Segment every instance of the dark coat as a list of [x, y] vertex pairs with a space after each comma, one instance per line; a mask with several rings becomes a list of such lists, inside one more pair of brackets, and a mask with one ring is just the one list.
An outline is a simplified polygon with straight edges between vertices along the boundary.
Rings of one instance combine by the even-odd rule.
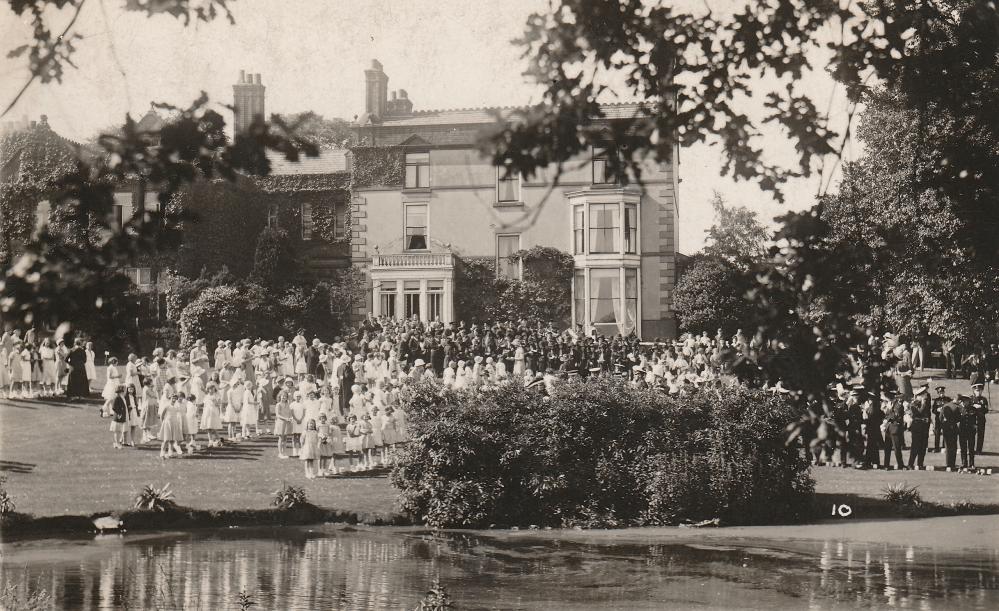
[[113, 421], [117, 423], [123, 423], [127, 421], [128, 408], [125, 399], [121, 396], [116, 396], [111, 405]]

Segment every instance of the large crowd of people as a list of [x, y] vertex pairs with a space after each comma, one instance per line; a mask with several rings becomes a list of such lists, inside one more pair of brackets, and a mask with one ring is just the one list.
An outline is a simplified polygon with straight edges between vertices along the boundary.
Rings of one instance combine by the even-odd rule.
[[[503, 321], [481, 324], [426, 322], [368, 316], [355, 330], [328, 343], [299, 331], [293, 338], [222, 340], [210, 347], [201, 339], [188, 351], [156, 349], [150, 356], [129, 355], [121, 362], [106, 354], [106, 378], [98, 381], [94, 346], [77, 339], [70, 348], [63, 341], [37, 340], [34, 331], [5, 333], [0, 341], [0, 387], [9, 398], [87, 394], [92, 386], [102, 387], [103, 415], [111, 418], [114, 448], [153, 441], [160, 443], [163, 459], [200, 450], [199, 435], [204, 434], [208, 447], [260, 435], [262, 427], [277, 437], [278, 456], [304, 459], [308, 477], [336, 474], [346, 460], [348, 470], [390, 463], [394, 448], [408, 440], [405, 406], [400, 403], [400, 388], [415, 381], [430, 380], [458, 389], [517, 382], [549, 394], [561, 379], [611, 377], [677, 394], [700, 386], [719, 386], [732, 379], [727, 353], [754, 354], [758, 341], [739, 331], [733, 336], [688, 333], [670, 343], [640, 342], [637, 337], [608, 337], [524, 321]], [[956, 468], [956, 451], [961, 448], [962, 467], [973, 468], [982, 450], [988, 402], [982, 393], [983, 385], [999, 374], [999, 359], [976, 359], [970, 395], [950, 398], [940, 386], [931, 400], [929, 384], [913, 389], [912, 348], [889, 334], [867, 347], [891, 362], [895, 383], [879, 397], [863, 386], [849, 387], [839, 384], [829, 389], [833, 411], [822, 418], [841, 433], [833, 443], [812, 444], [812, 461], [871, 468], [890, 464], [893, 456], [897, 468], [922, 468], [932, 427], [936, 451], [947, 449], [947, 465]], [[780, 383], [768, 388], [776, 393], [789, 393]], [[902, 449], [910, 448], [909, 461], [903, 461]]]

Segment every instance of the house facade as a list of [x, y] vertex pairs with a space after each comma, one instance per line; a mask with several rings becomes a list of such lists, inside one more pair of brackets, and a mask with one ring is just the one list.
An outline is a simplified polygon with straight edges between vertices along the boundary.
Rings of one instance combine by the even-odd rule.
[[[574, 255], [572, 322], [608, 335], [635, 332], [645, 338], [675, 336], [676, 328], [671, 306], [676, 266], [678, 227], [676, 153], [669, 164], [646, 164], [642, 186], [609, 183], [601, 153], [565, 164], [554, 189], [555, 167], [548, 168], [531, 177], [506, 176], [477, 151], [474, 143], [480, 130], [494, 124], [497, 109], [415, 110], [405, 90], [388, 93], [388, 76], [376, 60], [365, 73], [365, 112], [355, 121], [354, 130], [351, 261], [370, 277], [370, 293], [366, 309], [380, 315], [448, 321], [454, 320], [455, 291], [475, 289], [456, 285], [455, 268], [464, 259], [493, 259], [498, 274], [518, 279], [523, 270], [509, 256], [518, 250], [547, 245]], [[608, 121], [633, 116], [638, 106], [624, 103], [603, 108]], [[390, 167], [401, 163], [400, 171], [371, 172], [366, 165]]]

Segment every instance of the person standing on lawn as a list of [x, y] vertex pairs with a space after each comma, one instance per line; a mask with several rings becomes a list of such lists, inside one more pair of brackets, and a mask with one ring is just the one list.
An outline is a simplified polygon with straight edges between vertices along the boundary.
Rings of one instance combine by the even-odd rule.
[[944, 444], [946, 455], [946, 466], [951, 469], [955, 469], [956, 465], [959, 431], [963, 408], [960, 394], [958, 397], [940, 406], [937, 418], [937, 424], [944, 439]]
[[946, 390], [945, 386], [940, 385], [935, 388], [938, 394], [933, 400], [932, 405], [932, 409], [934, 436], [934, 452], [941, 452], [941, 440], [943, 431], [940, 414], [944, 405], [951, 402], [951, 398], [945, 394]]
[[959, 398], [961, 405], [961, 410], [958, 430], [962, 464], [962, 468], [975, 468], [975, 454], [977, 431], [977, 417], [967, 397], [959, 394]]
[[111, 416], [112, 421], [110, 426], [110, 430], [113, 435], [113, 449], [121, 449], [125, 443], [125, 437], [130, 426], [127, 407], [124, 397], [124, 386], [118, 385], [114, 391], [114, 396], [109, 400]]
[[882, 397], [884, 404], [887, 405], [885, 413], [886, 435], [884, 453], [884, 461], [886, 469], [890, 467], [892, 450], [894, 450], [897, 470], [905, 470], [901, 451], [904, 446], [905, 410], [902, 397], [896, 396], [894, 391], [887, 391], [888, 395]]
[[929, 396], [929, 384], [927, 383], [917, 388], [913, 399], [910, 405], [911, 419], [910, 429], [911, 433], [911, 445], [908, 466], [909, 470], [915, 467], [923, 468], [928, 442], [930, 419], [932, 408], [931, 400]]
[[975, 417], [976, 431], [975, 454], [982, 454], [985, 434], [986, 416], [989, 411], [989, 403], [987, 398], [982, 395], [985, 383], [979, 382], [972, 385], [972, 395], [969, 402]]

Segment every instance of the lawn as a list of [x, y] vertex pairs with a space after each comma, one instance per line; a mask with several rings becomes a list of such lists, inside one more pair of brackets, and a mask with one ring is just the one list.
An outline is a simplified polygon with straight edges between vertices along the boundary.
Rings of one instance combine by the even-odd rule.
[[[0, 473], [8, 477], [7, 488], [20, 511], [40, 516], [85, 514], [130, 508], [137, 492], [146, 484], [162, 485], [169, 482], [179, 504], [198, 509], [261, 509], [269, 507], [273, 493], [285, 482], [303, 486], [312, 502], [324, 508], [385, 515], [397, 512], [396, 493], [385, 476], [306, 480], [300, 460], [278, 460], [275, 438], [269, 436], [178, 459], [160, 460], [157, 444], [114, 451], [108, 429], [109, 421], [98, 416], [99, 407], [93, 403], [70, 404], [20, 401], [0, 401]], [[856, 519], [875, 507], [884, 487], [898, 481], [918, 486], [924, 500], [943, 504], [960, 501], [999, 506], [999, 413], [989, 418], [984, 455], [977, 460], [978, 467], [998, 467], [996, 476], [935, 472], [887, 472], [821, 467], [813, 469], [819, 495], [818, 506], [845, 503], [854, 507]], [[953, 392], [968, 392], [967, 380], [945, 382]], [[928, 454], [927, 465], [944, 465], [944, 454]]]

